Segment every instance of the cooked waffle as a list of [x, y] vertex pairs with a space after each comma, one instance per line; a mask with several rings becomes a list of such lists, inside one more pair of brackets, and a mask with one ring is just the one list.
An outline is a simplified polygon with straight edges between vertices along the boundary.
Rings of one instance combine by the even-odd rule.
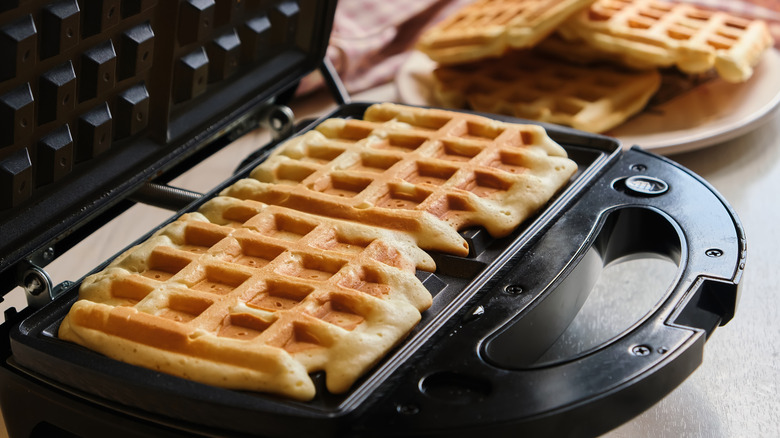
[[655, 0], [598, 0], [588, 8], [575, 14], [561, 25], [557, 31], [569, 39], [580, 39], [601, 50], [619, 54], [629, 60], [640, 60], [662, 67], [675, 66], [686, 73], [702, 73], [714, 68], [723, 79], [730, 82], [742, 82], [750, 77], [763, 52], [773, 44], [766, 22], [737, 17], [724, 12], [706, 10], [687, 4], [672, 3]]
[[544, 129], [535, 125], [505, 123], [474, 115], [434, 109], [426, 109], [385, 103], [371, 106], [365, 113], [363, 120], [329, 119], [313, 130], [286, 143], [251, 173], [251, 178], [236, 183], [222, 193], [227, 196], [279, 205], [321, 215], [404, 231], [414, 236], [421, 248], [465, 255], [469, 250], [459, 235], [449, 236], [453, 231], [473, 226], [483, 226], [492, 236], [505, 236], [551, 198], [569, 179], [576, 170], [576, 164], [566, 157], [565, 151], [547, 135]]
[[557, 32], [542, 40], [533, 50], [537, 53], [556, 58], [570, 63], [579, 65], [610, 64], [635, 70], [642, 70], [657, 69], [658, 66], [640, 57], [636, 58], [618, 53], [601, 50], [591, 45], [580, 39], [565, 39]]
[[582, 130], [593, 132], [604, 132], [618, 125], [642, 109], [660, 85], [660, 74], [655, 70], [638, 72], [618, 70], [609, 66], [579, 66], [537, 55], [527, 51], [517, 51], [497, 60], [486, 60], [468, 65], [441, 67], [433, 71], [436, 82], [435, 95], [441, 105], [453, 108], [470, 108], [477, 111], [508, 115], [523, 118], [566, 125]]
[[340, 394], [411, 330], [431, 303], [431, 296], [415, 275], [415, 269], [434, 270], [433, 260], [422, 248], [465, 254], [468, 250], [455, 229], [483, 223], [495, 232], [517, 224], [553, 195], [577, 167], [540, 127], [495, 122], [477, 116], [383, 104], [367, 109], [364, 121], [330, 119], [305, 136], [288, 141], [252, 174], [275, 182], [269, 183], [250, 178], [236, 183], [195, 212], [186, 214], [114, 260], [106, 269], [84, 280], [79, 298], [61, 324], [58, 336], [116, 359], [212, 385], [273, 393], [301, 400], [311, 399], [317, 391], [309, 373], [324, 370], [327, 390]]
[[567, 17], [590, 4], [594, 0], [479, 0], [461, 9], [437, 25], [424, 32], [417, 44], [418, 49], [440, 64], [453, 64], [473, 61], [489, 57], [498, 57], [510, 48], [523, 48], [532, 47], [552, 32]]
[[432, 269], [433, 261], [403, 235], [388, 237], [386, 231], [356, 224], [345, 224], [251, 201], [215, 198], [198, 213], [188, 214], [159, 231], [155, 236], [116, 259], [103, 271], [84, 280], [79, 297], [60, 327], [59, 336], [119, 360], [217, 386], [269, 392], [304, 400], [314, 397], [315, 387], [308, 373], [324, 369], [328, 390], [341, 393], [413, 327], [432, 300], [429, 293], [415, 276], [415, 266]]

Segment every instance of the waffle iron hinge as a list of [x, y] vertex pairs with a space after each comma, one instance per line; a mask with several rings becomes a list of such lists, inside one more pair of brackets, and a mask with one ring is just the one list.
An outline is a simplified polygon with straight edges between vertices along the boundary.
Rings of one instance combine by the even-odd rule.
[[294, 128], [295, 118], [292, 110], [287, 106], [279, 104], [269, 104], [261, 107], [258, 113], [259, 126], [266, 128], [270, 130], [273, 141], [280, 141], [292, 136], [294, 132]]
[[[24, 290], [28, 306], [35, 309], [40, 308], [51, 301], [63, 290], [71, 283], [66, 281], [61, 285], [54, 286], [50, 276], [43, 268], [29, 260], [24, 260], [17, 264], [17, 285]], [[42, 256], [46, 257], [47, 251], [44, 251]]]

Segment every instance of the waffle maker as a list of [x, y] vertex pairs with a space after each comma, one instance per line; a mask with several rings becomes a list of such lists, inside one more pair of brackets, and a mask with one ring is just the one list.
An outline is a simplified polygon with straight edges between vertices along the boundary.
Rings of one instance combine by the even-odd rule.
[[[329, 117], [360, 117], [367, 104], [351, 103], [324, 56], [336, 5], [334, 1], [260, 0], [61, 0], [57, 1], [6, 1], [0, 8], [0, 113], [0, 277], [4, 295], [18, 285], [26, 290], [28, 307], [8, 310], [1, 328], [0, 403], [10, 436], [226, 436], [413, 436], [534, 435], [589, 436], [603, 433], [632, 418], [668, 394], [701, 364], [704, 344], [717, 326], [727, 323], [735, 312], [746, 249], [745, 234], [733, 210], [705, 181], [675, 163], [635, 147], [625, 151], [617, 140], [545, 124], [549, 135], [565, 147], [580, 168], [567, 187], [540, 212], [505, 238], [493, 239], [481, 228], [463, 231], [471, 249], [467, 258], [436, 254], [437, 272], [417, 274], [435, 298], [414, 331], [345, 394], [328, 394], [321, 375], [313, 375], [319, 394], [311, 402], [297, 402], [263, 394], [216, 388], [117, 362], [56, 338], [57, 326], [77, 297], [79, 281], [52, 284], [44, 266], [135, 202], [143, 201], [182, 212], [194, 210], [209, 197], [246, 174], [286, 136], [309, 129], [314, 124], [294, 127], [285, 101], [303, 75], [320, 68], [339, 106]], [[242, 162], [234, 176], [204, 196], [165, 185], [174, 177], [260, 123], [272, 128], [276, 139]], [[670, 281], [639, 305], [629, 298], [637, 282], [611, 294], [617, 306], [592, 305], [600, 274], [620, 261], [655, 257], [673, 266]], [[631, 318], [607, 331], [592, 327], [605, 316]]]

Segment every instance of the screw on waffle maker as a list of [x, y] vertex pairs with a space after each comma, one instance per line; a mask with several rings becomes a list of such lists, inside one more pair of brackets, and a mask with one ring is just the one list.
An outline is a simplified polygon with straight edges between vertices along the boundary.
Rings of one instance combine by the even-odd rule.
[[[309, 373], [315, 394], [307, 401], [251, 390], [229, 389], [118, 361], [60, 338], [58, 332], [86, 280], [53, 284], [43, 268], [48, 262], [134, 202], [150, 202], [205, 220], [165, 223], [148, 234], [166, 234], [175, 244], [152, 250], [160, 264], [119, 279], [125, 306], [162, 279], [191, 276], [196, 299], [173, 300], [163, 312], [183, 326], [226, 288], [233, 288], [264, 267], [262, 248], [298, 252], [298, 260], [277, 268], [264, 282], [267, 294], [250, 297], [246, 312], [221, 327], [227, 335], [240, 337], [266, 328], [249, 322], [313, 293], [303, 286], [272, 293], [299, 275], [309, 276], [303, 283], [330, 281], [329, 300], [317, 317], [298, 322], [300, 344], [312, 343], [360, 324], [361, 295], [341, 286], [380, 292], [386, 284], [348, 275], [346, 267], [361, 259], [363, 272], [388, 270], [371, 257], [388, 253], [386, 244], [367, 245], [364, 256], [346, 254], [379, 230], [361, 224], [361, 240], [338, 238], [344, 219], [362, 219], [360, 211], [322, 217], [330, 195], [366, 203], [358, 194], [372, 186], [368, 168], [402, 156], [390, 147], [373, 156], [344, 143], [338, 146], [365, 159], [355, 172], [333, 161], [341, 173], [324, 173], [338, 140], [317, 144], [318, 156], [274, 153], [315, 136], [315, 125], [364, 127], [369, 104], [352, 104], [323, 58], [335, 6], [334, 2], [258, 1], [64, 1], [14, 3], [0, 7], [3, 49], [17, 64], [4, 67], [0, 97], [15, 123], [2, 148], [3, 235], [20, 235], [3, 243], [1, 276], [4, 288], [20, 284], [27, 290], [29, 307], [7, 314], [2, 329], [4, 362], [0, 368], [0, 404], [11, 436], [63, 433], [94, 437], [114, 433], [134, 436], [237, 435], [276, 436], [471, 436], [475, 433], [594, 436], [627, 421], [669, 393], [701, 363], [705, 339], [733, 317], [745, 255], [745, 237], [735, 213], [707, 183], [671, 161], [637, 149], [623, 150], [615, 139], [538, 123], [577, 167], [568, 182], [517, 227], [497, 232], [462, 200], [449, 202], [462, 207], [452, 220], [461, 230], [453, 235], [460, 252], [425, 245], [425, 232], [394, 246], [406, 255], [407, 273], [396, 278], [420, 320], [383, 357], [363, 363], [361, 376], [344, 387], [331, 386], [332, 373], [352, 363]], [[257, 124], [262, 119], [279, 137], [239, 165], [236, 175], [204, 195], [167, 187], [166, 182]], [[340, 106], [320, 121], [294, 130], [282, 97], [302, 76], [320, 65]], [[478, 156], [473, 142], [448, 159], [415, 156], [411, 185], [396, 184], [396, 197], [381, 198], [408, 211], [430, 207], [419, 193], [436, 193], [432, 186], [459, 160]], [[665, 278], [643, 288], [638, 279], [626, 290], [602, 290], [602, 277], [617, 268], [621, 279], [657, 277], [656, 264], [642, 263], [638, 273], [619, 269], [647, 256], [661, 260]], [[230, 268], [196, 271], [193, 261], [209, 264], [207, 248], [235, 244]], [[483, 196], [507, 181], [481, 170], [483, 181], [471, 188]], [[307, 186], [316, 202], [300, 202], [290, 187]], [[408, 135], [387, 140], [408, 151], [415, 142]], [[260, 199], [252, 198], [246, 184], [265, 187]], [[45, 107], [50, 92], [54, 102], [69, 102], [67, 109]], [[51, 39], [56, 31], [58, 45], [35, 50]], [[524, 123], [513, 118], [487, 116], [503, 122]], [[295, 131], [292, 142], [279, 143]]]

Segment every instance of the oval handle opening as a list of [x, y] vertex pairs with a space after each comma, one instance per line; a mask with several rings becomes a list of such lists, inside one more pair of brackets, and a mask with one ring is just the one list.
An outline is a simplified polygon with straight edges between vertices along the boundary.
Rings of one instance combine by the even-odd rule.
[[514, 318], [487, 338], [483, 350], [485, 358], [496, 366], [512, 369], [538, 368], [572, 360], [608, 345], [646, 318], [666, 299], [679, 275], [682, 249], [682, 240], [679, 232], [667, 217], [652, 209], [630, 207], [614, 211], [605, 220], [590, 248], [580, 256], [576, 266], [570, 270], [564, 279], [539, 295], [539, 302]]

